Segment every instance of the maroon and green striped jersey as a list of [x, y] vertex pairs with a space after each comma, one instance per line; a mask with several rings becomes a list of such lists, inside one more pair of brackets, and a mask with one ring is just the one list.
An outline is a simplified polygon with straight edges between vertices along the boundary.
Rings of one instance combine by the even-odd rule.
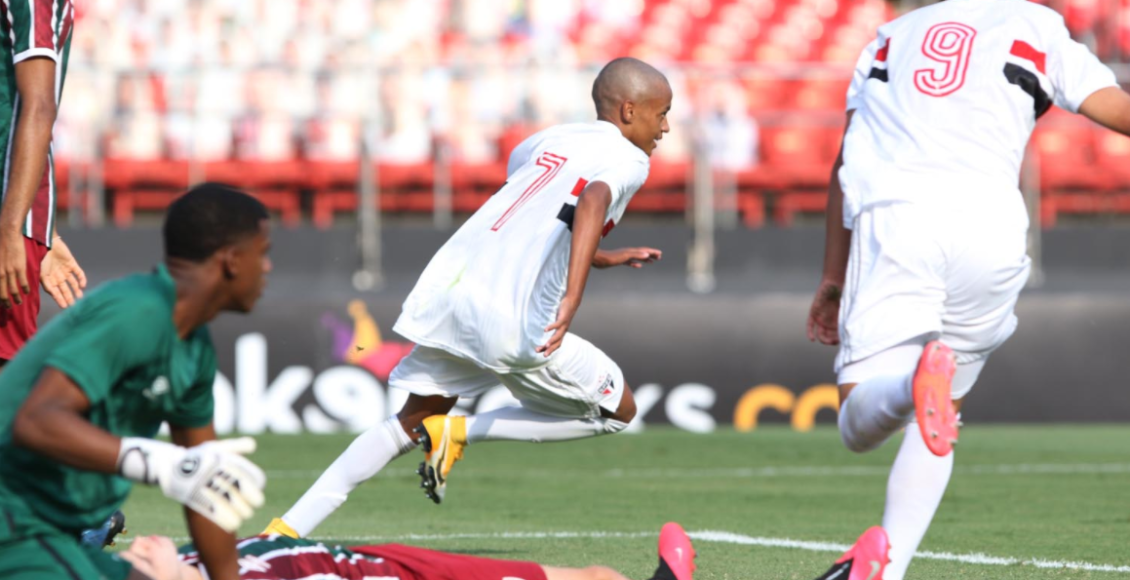
[[[0, 36], [4, 45], [0, 61], [0, 149], [4, 154], [1, 169], [4, 196], [8, 194], [15, 128], [20, 108], [20, 102], [16, 82], [16, 65], [29, 58], [44, 57], [54, 60], [56, 64], [55, 93], [56, 105], [60, 100], [68, 60], [74, 20], [74, 0], [0, 0]], [[24, 225], [24, 235], [39, 241], [50, 247], [55, 218], [56, 192], [53, 151], [49, 151], [45, 170]]]
[[[237, 543], [241, 580], [457, 580], [547, 580], [541, 565], [530, 562], [498, 560], [467, 555], [446, 553], [422, 548], [393, 544], [354, 546], [348, 549], [315, 541], [271, 535], [244, 539]], [[199, 556], [192, 544], [179, 549], [182, 562], [202, 569]]]

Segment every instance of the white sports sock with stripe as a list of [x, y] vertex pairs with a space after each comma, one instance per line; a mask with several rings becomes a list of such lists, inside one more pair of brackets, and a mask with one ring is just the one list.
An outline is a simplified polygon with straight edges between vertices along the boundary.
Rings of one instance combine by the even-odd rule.
[[926, 446], [917, 423], [911, 422], [906, 429], [906, 434], [892, 468], [888, 483], [886, 504], [882, 525], [890, 539], [890, 562], [884, 573], [883, 580], [902, 580], [909, 564], [928, 528], [944, 494], [952, 473], [954, 462], [954, 452], [942, 457], [935, 456]]
[[345, 502], [349, 494], [361, 483], [373, 477], [392, 460], [415, 448], [417, 444], [404, 431], [397, 417], [394, 416], [360, 434], [281, 519], [290, 526], [302, 537], [306, 537], [331, 514]]
[[510, 406], [466, 418], [466, 424], [468, 444], [480, 441], [499, 440], [538, 442], [564, 441], [591, 437], [609, 433], [616, 433], [627, 427], [626, 423], [607, 418], [585, 419], [571, 419], [540, 414], [521, 407]]
[[838, 422], [843, 442], [853, 452], [865, 452], [877, 448], [911, 419], [914, 413], [914, 404], [912, 386], [912, 374], [872, 378], [857, 384], [841, 407]]

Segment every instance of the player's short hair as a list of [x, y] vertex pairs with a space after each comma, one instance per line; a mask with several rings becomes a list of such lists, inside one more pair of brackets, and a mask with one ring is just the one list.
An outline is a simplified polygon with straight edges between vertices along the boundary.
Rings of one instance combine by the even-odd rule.
[[197, 262], [206, 260], [218, 251], [260, 231], [261, 221], [268, 218], [268, 213], [264, 205], [253, 197], [232, 186], [220, 183], [209, 182], [195, 186], [171, 204], [167, 212], [163, 228], [165, 256]]

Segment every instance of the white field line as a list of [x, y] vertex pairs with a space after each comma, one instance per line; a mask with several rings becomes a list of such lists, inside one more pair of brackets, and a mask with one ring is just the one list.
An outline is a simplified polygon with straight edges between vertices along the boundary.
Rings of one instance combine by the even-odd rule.
[[[533, 478], [562, 478], [575, 474], [590, 479], [595, 477], [616, 478], [671, 478], [717, 478], [738, 479], [749, 478], [887, 476], [890, 468], [886, 466], [843, 466], [837, 467], [795, 466], [687, 469], [683, 468], [658, 468], [616, 469], [593, 472], [548, 469], [526, 470], [508, 473], [506, 477]], [[1130, 464], [1122, 463], [1101, 464], [1041, 464], [955, 465], [955, 473], [959, 475], [1080, 475], [1103, 474], [1130, 474]], [[267, 470], [268, 479], [314, 479], [321, 475], [322, 471], [310, 470]], [[460, 478], [497, 477], [497, 472], [471, 468], [460, 471]], [[402, 477], [415, 475], [415, 470], [408, 468], [384, 469], [381, 474], [387, 477]]]
[[[321, 538], [322, 542], [351, 543], [419, 542], [467, 539], [506, 540], [573, 539], [577, 538], [598, 539], [629, 539], [658, 537], [656, 532], [551, 532], [460, 533], [456, 534], [412, 534], [381, 536], [348, 536], [328, 538]], [[917, 558], [990, 566], [1029, 566], [1045, 569], [1059, 569], [1130, 574], [1130, 565], [1115, 565], [1049, 560], [1041, 558], [1026, 559], [994, 556], [979, 553], [967, 554], [957, 554], [946, 552], [921, 551], [916, 553]], [[840, 554], [851, 547], [846, 544], [796, 540], [785, 538], [756, 537], [728, 532], [707, 530], [687, 532], [697, 542], [711, 542], [772, 548], [783, 548]], [[178, 543], [187, 542], [188, 538], [173, 538]], [[122, 538], [121, 543], [129, 543], [130, 538]]]

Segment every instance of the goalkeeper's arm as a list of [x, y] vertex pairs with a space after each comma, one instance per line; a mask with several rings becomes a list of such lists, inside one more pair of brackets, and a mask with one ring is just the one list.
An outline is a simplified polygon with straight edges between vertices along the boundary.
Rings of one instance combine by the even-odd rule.
[[[244, 439], [198, 443], [206, 437], [215, 437], [211, 429], [183, 430], [178, 435], [182, 442], [194, 445], [190, 447], [143, 438], [119, 438], [93, 425], [84, 417], [91, 405], [85, 393], [71, 378], [57, 369], [46, 368], [14, 418], [12, 429], [13, 443], [75, 468], [106, 473], [116, 473], [134, 481], [160, 486], [164, 493], [229, 532], [234, 532], [242, 521], [250, 517], [252, 508], [262, 505], [265, 477], [261, 470], [240, 455], [254, 451], [254, 440]], [[190, 518], [189, 523], [194, 535], [214, 531]], [[237, 577], [238, 569], [212, 575], [217, 580]], [[231, 544], [234, 553], [234, 541], [229, 534], [222, 534]]]

